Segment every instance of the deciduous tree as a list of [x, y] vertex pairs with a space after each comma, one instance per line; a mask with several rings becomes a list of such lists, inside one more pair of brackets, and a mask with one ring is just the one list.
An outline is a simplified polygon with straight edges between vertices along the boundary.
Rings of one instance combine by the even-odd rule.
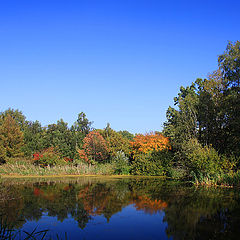
[[117, 132], [111, 128], [109, 122], [104, 130], [101, 130], [99, 131], [104, 138], [107, 142], [109, 146], [109, 149], [111, 157], [115, 157], [118, 151], [123, 151], [125, 155], [129, 156], [130, 152], [130, 142], [128, 138], [124, 137], [123, 136], [123, 135], [118, 132]]
[[107, 161], [106, 160], [109, 158], [109, 152], [108, 145], [106, 141], [99, 132], [95, 131], [91, 131], [84, 139], [83, 142], [83, 146], [82, 150], [79, 150], [79, 154], [82, 159], [86, 161], [90, 164], [96, 162], [102, 163]]
[[130, 143], [132, 147], [132, 151], [134, 155], [139, 154], [147, 154], [152, 152], [153, 151], [158, 151], [167, 150], [171, 148], [168, 138], [163, 136], [161, 133], [157, 132], [150, 132], [152, 133], [142, 134], [137, 134], [134, 138], [132, 142], [130, 142]]
[[12, 157], [19, 157], [23, 156], [22, 147], [24, 143], [24, 139], [23, 132], [21, 131], [19, 126], [15, 120], [8, 114], [4, 117], [4, 118], [1, 125], [0, 126], [0, 138], [1, 148], [0, 152], [1, 158]]

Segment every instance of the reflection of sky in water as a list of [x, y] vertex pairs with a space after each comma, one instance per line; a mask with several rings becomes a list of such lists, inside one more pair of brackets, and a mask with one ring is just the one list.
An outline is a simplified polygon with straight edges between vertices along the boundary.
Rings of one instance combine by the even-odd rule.
[[62, 222], [58, 221], [56, 217], [47, 216], [47, 213], [44, 213], [42, 217], [39, 221], [30, 221], [24, 224], [23, 229], [31, 233], [34, 227], [38, 226], [37, 230], [50, 229], [52, 237], [58, 234], [63, 237], [66, 231], [68, 235], [68, 239], [87, 239], [85, 240], [94, 239], [102, 240], [111, 239], [117, 239], [121, 240], [126, 239], [168, 239], [166, 235], [165, 230], [167, 226], [167, 222], [163, 222], [164, 212], [160, 212], [153, 214], [147, 214], [141, 210], [136, 210], [133, 203], [112, 216], [108, 223], [106, 218], [102, 215], [95, 216], [89, 221], [84, 229], [80, 229], [77, 222], [69, 214], [67, 219], [63, 220]]

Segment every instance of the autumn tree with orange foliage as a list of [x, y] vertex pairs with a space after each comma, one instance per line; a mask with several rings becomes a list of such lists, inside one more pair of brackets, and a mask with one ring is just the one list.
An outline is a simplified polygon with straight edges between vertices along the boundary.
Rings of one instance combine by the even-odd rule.
[[132, 147], [132, 152], [134, 155], [139, 154], [146, 154], [151, 152], [155, 150], [155, 151], [170, 150], [171, 148], [168, 138], [163, 136], [161, 133], [157, 132], [150, 132], [152, 133], [142, 134], [137, 134], [134, 138], [130, 143]]
[[95, 131], [91, 131], [83, 140], [83, 148], [80, 150], [78, 150], [79, 155], [81, 159], [85, 161], [89, 164], [97, 162], [100, 163], [106, 162], [109, 156], [109, 152], [108, 145], [106, 141], [99, 132]]

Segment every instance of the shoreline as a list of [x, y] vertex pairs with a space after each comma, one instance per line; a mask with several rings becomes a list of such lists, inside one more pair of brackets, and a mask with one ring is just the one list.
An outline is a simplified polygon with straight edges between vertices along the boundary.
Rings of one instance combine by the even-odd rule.
[[167, 177], [161, 176], [150, 176], [132, 175], [110, 175], [92, 174], [84, 174], [70, 175], [66, 174], [52, 175], [8, 175], [2, 174], [4, 175], [0, 175], [0, 179], [9, 179], [26, 178], [53, 178], [70, 177], [98, 177], [115, 178], [152, 178], [159, 178], [168, 179]]
[[[3, 179], [33, 179], [42, 178], [40, 179], [47, 178], [68, 178], [87, 177], [112, 179], [123, 178], [156, 178], [173, 181], [178, 181], [182, 183], [186, 183], [190, 181], [185, 181], [180, 179], [176, 179], [164, 176], [156, 176], [136, 175], [118, 175], [90, 174], [68, 174], [48, 175], [31, 175], [5, 174], [0, 174], [0, 180]], [[208, 183], [197, 183], [191, 182], [191, 184], [197, 187], [201, 186], [206, 187], [211, 187], [230, 188], [240, 188], [240, 186], [238, 185], [230, 185], [218, 184], [212, 183], [214, 184]]]

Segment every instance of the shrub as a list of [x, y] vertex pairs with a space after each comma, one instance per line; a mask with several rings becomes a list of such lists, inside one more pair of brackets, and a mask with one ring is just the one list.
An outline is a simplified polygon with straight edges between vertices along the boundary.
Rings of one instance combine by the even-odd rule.
[[170, 167], [167, 173], [167, 176], [174, 179], [182, 179], [186, 178], [186, 173], [187, 175], [186, 169], [181, 166], [173, 166], [171, 167]]
[[34, 158], [34, 162], [39, 165], [42, 166], [52, 166], [56, 165], [56, 164], [61, 162], [60, 157], [57, 151], [52, 147], [51, 147], [44, 150], [39, 153], [35, 153], [33, 156]]
[[170, 174], [171, 166], [172, 168], [173, 158], [174, 157], [173, 153], [167, 150], [164, 150], [160, 151], [153, 151], [147, 154], [141, 154], [135, 155], [133, 160], [132, 163], [132, 173], [138, 175], [160, 176], [165, 176]]
[[226, 173], [237, 170], [238, 166], [237, 166], [239, 162], [240, 158], [240, 157], [237, 157], [233, 155], [228, 156], [226, 155], [221, 155], [221, 167], [224, 173]]
[[195, 179], [195, 180], [199, 180], [201, 181], [206, 178], [212, 179], [218, 175], [222, 174], [221, 160], [220, 155], [219, 157], [218, 153], [213, 147], [209, 146], [204, 146], [204, 147], [196, 140], [198, 139], [191, 139], [183, 145], [183, 153], [186, 159], [186, 165], [190, 173], [191, 177]]
[[161, 167], [164, 171], [164, 175], [168, 175], [172, 167], [174, 156], [173, 152], [167, 150], [163, 150], [161, 151], [153, 151], [151, 154], [151, 161], [156, 163], [157, 166], [161, 166]]
[[132, 162], [132, 169], [131, 173], [135, 175], [143, 175], [154, 176], [163, 175], [164, 170], [162, 166], [157, 164], [156, 163], [156, 162], [151, 161], [151, 154], [140, 154], [136, 156]]
[[237, 172], [233, 172], [224, 174], [223, 177], [218, 179], [217, 182], [218, 184], [228, 186], [236, 186], [240, 187], [240, 171], [238, 170]]

